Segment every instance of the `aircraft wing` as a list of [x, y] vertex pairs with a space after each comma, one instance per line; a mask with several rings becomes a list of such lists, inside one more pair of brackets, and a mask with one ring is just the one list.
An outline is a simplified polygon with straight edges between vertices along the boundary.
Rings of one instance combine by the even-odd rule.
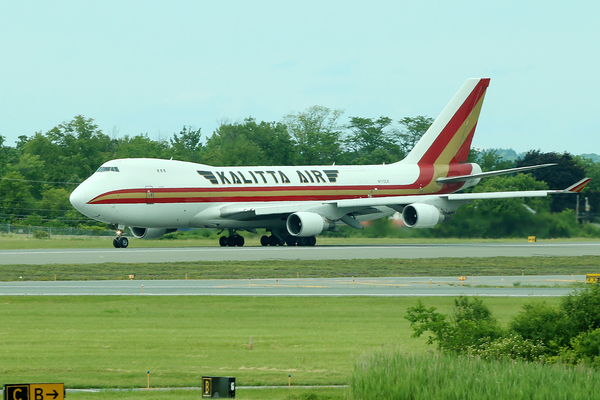
[[538, 165], [521, 167], [485, 172], [474, 174], [455, 176], [438, 178], [436, 181], [439, 183], [443, 183], [462, 182], [472, 179], [476, 179], [507, 174], [517, 172], [519, 172], [558, 165], [555, 163], [550, 163], [548, 164], [542, 164]]
[[379, 205], [395, 208], [394, 206], [401, 206], [416, 203], [427, 203], [434, 202], [438, 200], [466, 202], [476, 200], [493, 199], [514, 198], [537, 197], [544, 197], [550, 194], [555, 194], [578, 193], [591, 181], [591, 178], [585, 178], [563, 190], [546, 190], [524, 191], [489, 192], [479, 193], [457, 193], [434, 195], [421, 195], [394, 197], [366, 198], [341, 200], [333, 201], [338, 207], [380, 206]]
[[216, 212], [220, 218], [240, 220], [247, 220], [268, 217], [284, 216], [303, 211], [317, 213], [333, 221], [341, 220], [351, 226], [359, 228], [353, 217], [382, 212], [382, 207], [387, 207], [397, 211], [402, 211], [405, 206], [417, 203], [429, 204], [438, 208], [444, 212], [453, 212], [461, 205], [475, 200], [513, 198], [538, 197], [543, 197], [553, 194], [578, 193], [590, 182], [591, 178], [586, 178], [562, 190], [511, 191], [499, 192], [473, 193], [457, 193], [433, 195], [419, 195], [384, 197], [371, 197], [325, 201], [316, 201], [293, 203], [280, 203], [276, 204], [260, 203], [231, 204], [220, 206]]

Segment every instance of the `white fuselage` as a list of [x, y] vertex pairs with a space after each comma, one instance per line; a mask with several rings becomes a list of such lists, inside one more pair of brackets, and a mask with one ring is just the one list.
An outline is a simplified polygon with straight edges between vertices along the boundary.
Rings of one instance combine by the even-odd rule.
[[[236, 220], [235, 215], [225, 218], [220, 218], [227, 206], [254, 208], [264, 205], [276, 205], [284, 208], [289, 205], [302, 203], [305, 209], [333, 200], [369, 198], [455, 192], [466, 185], [462, 184], [438, 184], [434, 179], [448, 174], [448, 165], [422, 167], [414, 164], [397, 163], [388, 165], [350, 166], [322, 166], [218, 167], [171, 160], [147, 159], [120, 159], [107, 162], [73, 192], [71, 202], [81, 212], [88, 217], [107, 223], [150, 228], [189, 228], [212, 227], [245, 229], [252, 228], [272, 228], [286, 223], [273, 216], [241, 220]], [[362, 216], [361, 220], [375, 219], [395, 211], [386, 207], [379, 207], [370, 214]], [[456, 175], [480, 171], [476, 164], [463, 164], [460, 171], [453, 171]]]

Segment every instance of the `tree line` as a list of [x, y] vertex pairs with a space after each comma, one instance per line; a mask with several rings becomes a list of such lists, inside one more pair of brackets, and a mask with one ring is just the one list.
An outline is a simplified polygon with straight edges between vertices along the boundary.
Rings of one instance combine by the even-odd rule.
[[[303, 111], [284, 116], [280, 121], [258, 121], [252, 117], [236, 122], [224, 122], [205, 138], [200, 128], [185, 126], [167, 139], [151, 140], [146, 133], [133, 136], [112, 137], [104, 133], [93, 119], [79, 115], [45, 132], [37, 132], [31, 136], [20, 136], [14, 148], [5, 144], [5, 137], [0, 136], [0, 223], [55, 226], [79, 226], [98, 225], [74, 210], [68, 200], [70, 192], [109, 159], [144, 157], [182, 160], [216, 166], [269, 165], [387, 164], [401, 160], [412, 148], [434, 120], [425, 116], [405, 117], [396, 121], [384, 116], [377, 118], [351, 117], [342, 122], [343, 111], [320, 106], [314, 106]], [[591, 214], [595, 213], [600, 199], [600, 164], [589, 159], [568, 154], [548, 153], [533, 150], [515, 161], [504, 160], [496, 150], [482, 150], [472, 149], [469, 161], [479, 163], [484, 171], [550, 162], [558, 163], [558, 167], [536, 170], [529, 174], [491, 178], [480, 183], [474, 190], [501, 190], [562, 189], [585, 176], [596, 177], [588, 191]], [[496, 220], [496, 225], [520, 219], [527, 225], [537, 213], [548, 214], [574, 213], [575, 205], [572, 196], [550, 199], [520, 199], [484, 202], [461, 208], [463, 226], [444, 224], [429, 233], [416, 233], [420, 235], [463, 236], [485, 236], [495, 229], [493, 225], [482, 221]], [[388, 235], [390, 222], [376, 222], [371, 234]], [[573, 235], [572, 229], [555, 227], [556, 237]], [[510, 236], [516, 232], [503, 230], [502, 234]]]

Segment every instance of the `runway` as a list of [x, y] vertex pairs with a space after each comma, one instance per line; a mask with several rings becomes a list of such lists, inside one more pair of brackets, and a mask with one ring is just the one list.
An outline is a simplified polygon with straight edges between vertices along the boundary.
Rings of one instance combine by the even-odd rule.
[[585, 276], [581, 275], [555, 276], [468, 276], [465, 282], [460, 282], [457, 277], [408, 277], [386, 278], [317, 278], [313, 279], [201, 280], [96, 281], [46, 281], [0, 282], [0, 295], [16, 295], [20, 296], [43, 295], [82, 295], [175, 296], [179, 295], [192, 296], [323, 296], [331, 297], [350, 296], [377, 296], [381, 297], [422, 296], [455, 296], [534, 297], [563, 296], [574, 290], [567, 285], [585, 281]]
[[583, 255], [600, 256], [600, 242], [558, 242], [530, 243], [484, 243], [428, 244], [360, 245], [301, 247], [238, 247], [136, 248], [133, 240], [132, 245], [125, 249], [108, 248], [104, 249], [61, 249], [39, 250], [0, 250], [0, 265], [19, 264], [37, 265], [50, 264], [108, 263], [135, 263], [219, 261], [298, 260], [403, 258], [475, 257], [490, 257], [507, 256], [522, 257], [545, 256], [578, 256]]

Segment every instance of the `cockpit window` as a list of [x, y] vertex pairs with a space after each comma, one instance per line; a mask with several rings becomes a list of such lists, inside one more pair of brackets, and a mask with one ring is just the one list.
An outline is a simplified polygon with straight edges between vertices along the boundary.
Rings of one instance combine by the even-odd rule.
[[119, 171], [118, 167], [99, 167], [96, 172], [106, 172], [108, 171], [119, 172]]

